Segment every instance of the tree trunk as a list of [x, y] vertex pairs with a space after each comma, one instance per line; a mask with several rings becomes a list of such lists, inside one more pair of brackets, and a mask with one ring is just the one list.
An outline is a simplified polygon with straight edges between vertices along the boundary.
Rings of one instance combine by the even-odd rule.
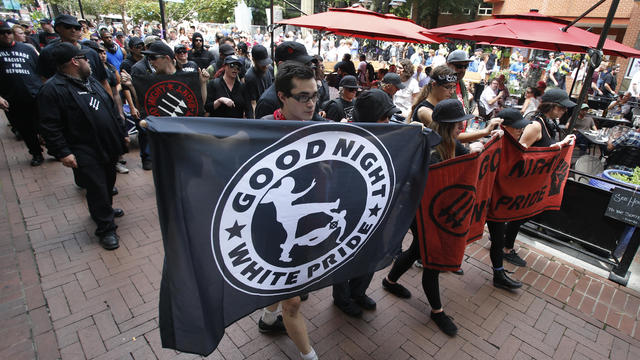
[[126, 17], [126, 11], [124, 5], [121, 8], [122, 24], [123, 28], [123, 32], [125, 35], [126, 36], [129, 34], [127, 26]]

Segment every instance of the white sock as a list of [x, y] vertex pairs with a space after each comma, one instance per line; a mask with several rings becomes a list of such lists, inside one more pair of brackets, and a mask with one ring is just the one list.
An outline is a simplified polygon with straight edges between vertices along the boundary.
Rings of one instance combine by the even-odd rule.
[[318, 360], [318, 357], [314, 349], [312, 347], [311, 350], [309, 353], [305, 354], [300, 353], [302, 359], [305, 360]]
[[272, 325], [277, 319], [277, 309], [275, 313], [270, 311], [266, 308], [264, 308], [264, 311], [262, 317], [262, 321], [268, 325]]

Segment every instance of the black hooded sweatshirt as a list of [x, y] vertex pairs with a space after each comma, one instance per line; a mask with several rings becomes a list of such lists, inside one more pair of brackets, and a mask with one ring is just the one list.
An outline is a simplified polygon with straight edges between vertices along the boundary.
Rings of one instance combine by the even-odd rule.
[[[192, 49], [188, 53], [188, 60], [196, 63], [200, 69], [206, 69], [209, 65], [214, 64], [215, 58], [213, 54], [212, 54], [206, 49], [204, 47], [204, 39], [201, 33], [195, 32], [192, 37]], [[202, 39], [203, 41], [200, 45], [200, 49], [196, 49], [194, 40], [198, 38]]]

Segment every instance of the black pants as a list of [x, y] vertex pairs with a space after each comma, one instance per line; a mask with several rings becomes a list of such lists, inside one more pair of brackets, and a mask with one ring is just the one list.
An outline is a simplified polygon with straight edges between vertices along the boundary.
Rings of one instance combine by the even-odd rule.
[[37, 106], [34, 101], [33, 103], [10, 103], [10, 111], [5, 112], [11, 125], [20, 133], [28, 149], [29, 153], [33, 156], [42, 155], [42, 149], [38, 140], [37, 121]]
[[374, 273], [370, 273], [349, 280], [349, 281], [333, 285], [333, 297], [335, 302], [342, 305], [350, 302], [350, 298], [359, 298], [365, 295], [365, 293], [373, 277]]
[[108, 163], [99, 163], [83, 166], [73, 169], [74, 176], [78, 184], [86, 189], [86, 197], [90, 215], [98, 227], [94, 233], [98, 236], [102, 236], [115, 231], [117, 227], [114, 222], [114, 212], [112, 206], [112, 197], [111, 192], [115, 184], [116, 178], [115, 162]]
[[506, 224], [504, 242], [504, 247], [508, 249], [513, 249], [516, 237], [519, 231], [520, 227], [531, 218], [527, 218], [521, 220], [511, 221]]
[[[494, 269], [501, 268], [503, 265], [503, 260], [504, 254], [503, 249], [505, 246], [505, 228], [506, 226], [504, 222], [499, 222], [487, 221], [487, 225], [489, 230], [491, 243], [490, 252], [490, 258]], [[513, 248], [513, 242], [512, 245]]]
[[[413, 235], [413, 240], [409, 248], [400, 255], [395, 261], [388, 275], [388, 279], [395, 283], [413, 264], [417, 260], [421, 259], [417, 234], [417, 224], [415, 218], [410, 227]], [[422, 275], [422, 286], [431, 307], [436, 310], [442, 308], [439, 290], [439, 270], [424, 268]]]
[[136, 127], [138, 131], [138, 135], [137, 136], [140, 149], [140, 156], [142, 161], [151, 160], [150, 147], [147, 131], [146, 129], [139, 126], [139, 122], [137, 122]]

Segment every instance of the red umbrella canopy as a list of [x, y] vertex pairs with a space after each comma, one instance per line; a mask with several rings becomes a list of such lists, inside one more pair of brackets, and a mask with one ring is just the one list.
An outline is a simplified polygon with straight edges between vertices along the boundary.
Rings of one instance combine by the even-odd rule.
[[426, 43], [436, 43], [447, 42], [443, 38], [425, 33], [427, 29], [416, 24], [409, 19], [403, 18], [390, 14], [381, 14], [364, 8], [358, 4], [347, 8], [331, 8], [326, 12], [289, 19], [278, 22], [278, 24], [298, 26], [335, 33], [336, 35], [351, 36], [378, 40]]
[[[478, 21], [436, 28], [428, 30], [427, 34], [434, 34], [444, 37], [485, 42], [492, 44], [504, 46], [534, 48], [555, 51], [584, 52], [590, 48], [596, 48], [600, 35], [572, 26], [565, 32], [561, 29], [570, 23], [564, 20], [540, 14], [536, 12], [531, 12], [526, 14], [516, 15], [497, 15], [492, 19]], [[603, 52], [608, 55], [628, 57], [640, 57], [640, 51], [612, 40], [607, 39], [603, 48]]]

